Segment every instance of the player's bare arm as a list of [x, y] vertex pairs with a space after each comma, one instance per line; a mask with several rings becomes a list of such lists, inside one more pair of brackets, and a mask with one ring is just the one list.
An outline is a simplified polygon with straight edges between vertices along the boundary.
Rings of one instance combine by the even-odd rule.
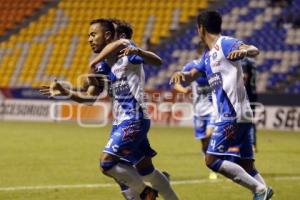
[[174, 73], [171, 78], [169, 83], [172, 84], [189, 84], [194, 81], [198, 78], [202, 76], [203, 76], [203, 72], [196, 69], [192, 69], [192, 70], [188, 72], [184, 72], [180, 71]]
[[125, 48], [120, 51], [119, 57], [130, 55], [137, 55], [141, 57], [146, 61], [144, 62], [150, 64], [154, 65], [159, 66], [162, 64], [162, 60], [159, 56], [152, 52], [151, 51], [147, 51], [137, 47], [131, 46]]
[[119, 39], [105, 46], [101, 52], [90, 62], [90, 68], [92, 68], [98, 63], [105, 60], [107, 58], [115, 56], [123, 49], [127, 47], [130, 43], [130, 41], [126, 39]]
[[177, 84], [174, 85], [174, 89], [177, 91], [185, 94], [189, 92], [190, 90], [191, 92], [191, 88], [188, 86], [189, 87], [185, 87], [182, 85], [177, 83]]
[[158, 66], [162, 64], [162, 60], [159, 56], [152, 52], [141, 49], [136, 47], [130, 46], [129, 47], [130, 41], [127, 39], [119, 39], [109, 44], [98, 54], [96, 58], [95, 58], [91, 61], [90, 66], [92, 68], [98, 63], [105, 60], [106, 58], [115, 56], [118, 54], [120, 55], [117, 57], [121, 57], [125, 55], [133, 55], [133, 54], [141, 56], [145, 61], [147, 63]]
[[238, 48], [240, 49], [231, 52], [227, 57], [227, 59], [233, 60], [236, 59], [241, 59], [245, 57], [254, 57], [258, 55], [259, 53], [259, 52], [258, 48], [252, 45], [249, 45], [243, 44]]
[[60, 96], [66, 96], [70, 98], [72, 100], [79, 103], [83, 103], [94, 102], [98, 94], [96, 91], [96, 86], [90, 85], [87, 89], [87, 91], [75, 91], [64, 86], [56, 80], [54, 80], [49, 86], [45, 85], [40, 88], [40, 92], [44, 95], [49, 97], [50, 98], [54, 98]]

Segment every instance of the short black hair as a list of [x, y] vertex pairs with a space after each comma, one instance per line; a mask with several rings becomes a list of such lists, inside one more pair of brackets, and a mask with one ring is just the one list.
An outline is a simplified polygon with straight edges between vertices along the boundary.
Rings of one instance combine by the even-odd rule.
[[217, 11], [211, 10], [204, 10], [206, 11], [202, 11], [197, 17], [197, 23], [199, 28], [202, 25], [205, 30], [209, 33], [216, 34], [220, 34], [221, 32], [222, 20], [222, 16]]
[[96, 24], [100, 24], [104, 31], [110, 31], [112, 35], [113, 38], [115, 34], [115, 29], [113, 25], [112, 21], [108, 20], [109, 19], [100, 18], [99, 19], [95, 19], [90, 22], [90, 25]]
[[111, 19], [107, 19], [109, 20], [113, 23], [116, 24], [116, 33], [118, 38], [123, 34], [125, 34], [126, 39], [131, 39], [133, 34], [133, 30], [131, 25], [127, 22], [123, 20], [121, 20], [114, 18], [109, 18]]

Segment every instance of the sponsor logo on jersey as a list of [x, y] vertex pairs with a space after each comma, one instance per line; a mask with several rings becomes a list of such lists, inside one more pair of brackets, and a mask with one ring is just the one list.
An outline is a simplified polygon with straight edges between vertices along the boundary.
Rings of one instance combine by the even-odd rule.
[[112, 71], [117, 77], [117, 74], [123, 73], [125, 71], [125, 67], [123, 66], [121, 67], [114, 67], [112, 70]]
[[217, 91], [215, 90], [222, 87], [222, 77], [220, 72], [216, 72], [218, 73], [214, 73], [209, 76], [208, 75], [208, 80], [209, 84], [213, 91]]
[[129, 95], [130, 91], [130, 87], [129, 85], [126, 77], [124, 77], [119, 80], [115, 81], [112, 86], [112, 90], [114, 94], [115, 98], [119, 98], [125, 95], [125, 96]]

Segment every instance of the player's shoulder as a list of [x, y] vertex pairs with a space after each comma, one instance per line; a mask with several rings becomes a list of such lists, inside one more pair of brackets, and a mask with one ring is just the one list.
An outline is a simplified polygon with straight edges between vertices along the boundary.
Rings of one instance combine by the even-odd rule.
[[110, 68], [107, 62], [106, 61], [102, 61], [100, 62], [95, 65], [95, 72], [101, 74], [108, 74], [110, 70]]
[[127, 56], [128, 60], [129, 63], [137, 65], [137, 64], [141, 64], [144, 63], [144, 60], [141, 56], [133, 54], [134, 55], [131, 55]]
[[221, 37], [220, 41], [222, 48], [233, 45], [234, 44], [240, 42], [240, 40], [236, 38], [228, 36], [221, 36]]
[[183, 71], [189, 71], [193, 69], [194, 68], [195, 68], [200, 65], [200, 60], [202, 59], [197, 59], [193, 60], [187, 63], [183, 66]]
[[236, 38], [227, 36], [221, 36], [220, 45], [225, 57], [227, 57], [229, 53], [235, 50], [238, 50], [239, 48], [243, 43], [242, 41]]
[[231, 40], [238, 39], [231, 36], [228, 36], [222, 35], [221, 38], [221, 40]]

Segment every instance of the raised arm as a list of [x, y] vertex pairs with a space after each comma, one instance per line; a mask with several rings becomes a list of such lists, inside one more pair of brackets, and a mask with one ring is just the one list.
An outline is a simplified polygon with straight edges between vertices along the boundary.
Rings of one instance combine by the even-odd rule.
[[106, 58], [110, 57], [115, 56], [123, 49], [127, 47], [130, 43], [130, 41], [126, 39], [119, 39], [121, 40], [117, 40], [105, 46], [105, 47], [90, 63], [90, 67], [92, 68], [98, 63], [105, 60]]
[[170, 84], [174, 84], [187, 85], [185, 84], [189, 85], [192, 82], [196, 80], [198, 78], [202, 76], [204, 76], [204, 72], [200, 71], [199, 71], [195, 68], [193, 68], [193, 69], [187, 72], [183, 72], [181, 71], [175, 72], [172, 76], [170, 80]]
[[145, 63], [153, 65], [160, 66], [162, 64], [162, 60], [159, 56], [154, 53], [150, 51], [147, 51], [137, 47], [131, 46], [129, 46], [122, 50], [121, 51], [119, 57], [120, 57], [128, 55], [137, 55], [143, 58], [145, 62]]
[[229, 53], [230, 54], [226, 57], [230, 60], [241, 59], [245, 57], [254, 57], [258, 55], [259, 53], [259, 51], [255, 46], [251, 45], [247, 45], [243, 44], [237, 49], [239, 50], [235, 50]]

